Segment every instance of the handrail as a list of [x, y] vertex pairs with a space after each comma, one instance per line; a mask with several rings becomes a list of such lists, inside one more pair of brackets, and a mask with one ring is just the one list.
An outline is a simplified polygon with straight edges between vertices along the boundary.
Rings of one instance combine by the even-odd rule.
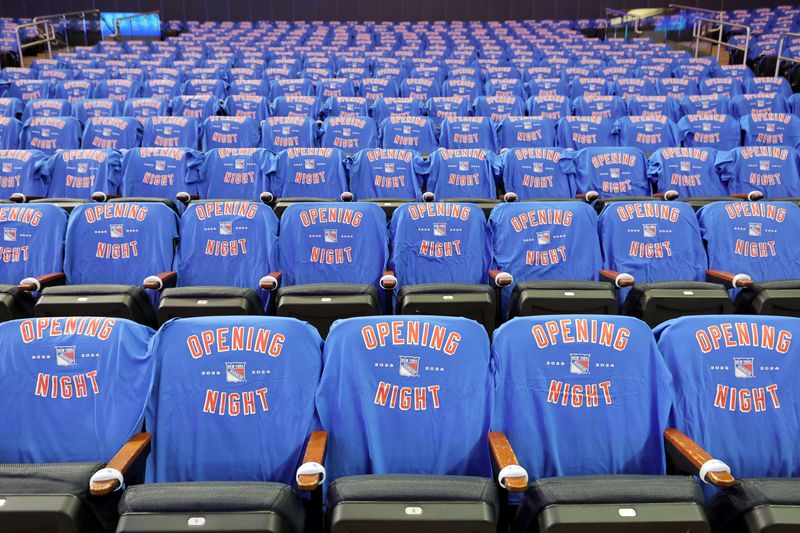
[[101, 10], [95, 9], [86, 10], [55, 14], [51, 15], [40, 16], [34, 17], [33, 22], [38, 22], [46, 20], [67, 17], [71, 17], [79, 15], [92, 14], [99, 14]]
[[113, 36], [115, 39], [119, 39], [120, 35], [120, 21], [125, 20], [130, 20], [144, 16], [149, 15], [157, 14], [161, 15], [159, 10], [151, 10], [153, 11], [142, 12], [132, 15], [115, 19], [114, 25], [115, 29], [115, 32]]
[[[608, 32], [608, 28], [613, 25], [614, 27], [614, 38], [617, 38], [617, 27], [622, 24], [625, 24], [625, 33], [623, 38], [627, 39], [628, 26], [627, 22], [634, 21], [634, 33], [640, 35], [644, 32], [639, 30], [639, 22], [642, 18], [641, 16], [633, 15], [627, 12], [621, 10], [610, 8], [606, 8], [606, 17], [607, 23], [606, 28], [606, 32]], [[609, 14], [616, 15], [620, 18], [619, 22], [612, 24], [612, 20]]]
[[795, 37], [800, 37], [800, 33], [784, 32], [780, 38], [776, 61], [776, 65], [774, 77], [778, 77], [779, 75], [780, 65], [783, 60], [789, 61], [795, 63], [800, 63], [800, 59], [792, 57], [786, 57], [782, 56], [784, 46], [786, 38], [790, 36]]
[[[743, 51], [743, 64], [746, 64], [751, 32], [750, 27], [745, 25], [729, 22], [719, 20], [715, 20], [701, 17], [696, 17], [693, 28], [693, 36], [695, 39], [695, 57], [698, 57], [700, 41], [707, 42], [717, 45], [717, 60], [719, 60], [721, 49], [724, 46], [728, 48]], [[746, 30], [746, 37], [744, 46], [735, 45], [722, 40], [723, 34], [723, 27], [729, 27], [738, 28]], [[705, 36], [702, 32], [703, 23], [713, 23], [719, 25], [715, 28], [708, 30], [709, 33], [716, 31], [719, 37], [716, 40]]]
[[[67, 18], [74, 18], [79, 16], [83, 23], [84, 45], [88, 45], [88, 36], [86, 24], [86, 15], [96, 15], [99, 19], [100, 10], [96, 9], [89, 10], [84, 10], [48, 15], [34, 17], [33, 22], [39, 22], [60, 19], [64, 27], [64, 40], [68, 53], [70, 50], [69, 35], [67, 29]], [[53, 36], [55, 39], [55, 32]]]
[[[24, 58], [23, 49], [45, 43], [47, 44], [48, 56], [52, 60], [52, 53], [51, 42], [55, 40], [55, 30], [52, 23], [39, 21], [18, 25], [16, 28], [16, 34], [17, 46], [19, 54], [20, 67], [24, 67]], [[20, 35], [20, 30], [27, 28], [37, 28], [40, 26], [44, 27], [44, 38], [23, 44]]]
[[720, 18], [721, 22], [725, 16], [725, 10], [713, 10], [702, 8], [690, 6], [679, 4], [669, 4], [667, 8], [707, 13], [712, 14], [718, 15]]

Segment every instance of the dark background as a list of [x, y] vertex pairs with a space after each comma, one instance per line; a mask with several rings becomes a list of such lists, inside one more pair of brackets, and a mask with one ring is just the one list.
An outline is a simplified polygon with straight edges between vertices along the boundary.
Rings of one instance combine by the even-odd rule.
[[[294, 19], [317, 20], [474, 20], [599, 18], [604, 16], [606, 6], [624, 10], [636, 8], [665, 6], [671, 1], [645, 0], [400, 0], [0, 0], [0, 16], [13, 17], [30, 17], [86, 9], [99, 9], [103, 11], [139, 11], [160, 10], [162, 19], [205, 20], [289, 20]], [[727, 0], [671, 0], [678, 3], [717, 10], [776, 6], [790, 2], [786, 0], [759, 1]]]

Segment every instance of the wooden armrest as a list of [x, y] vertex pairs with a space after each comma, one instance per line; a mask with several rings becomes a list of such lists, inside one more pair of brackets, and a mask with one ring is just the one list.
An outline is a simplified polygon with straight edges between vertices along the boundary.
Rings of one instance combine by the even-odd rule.
[[[669, 428], [664, 431], [665, 450], [673, 465], [684, 473], [698, 475], [701, 467], [713, 457], [699, 445], [679, 430], [673, 428]], [[735, 484], [736, 480], [729, 472], [708, 472], [705, 481], [719, 487], [729, 487]]]
[[[489, 432], [488, 437], [489, 445], [494, 465], [497, 467], [498, 471], [508, 466], [519, 464], [516, 456], [511, 445], [506, 436], [503, 432]], [[509, 492], [523, 492], [527, 490], [527, 480], [521, 477], [505, 478], [506, 488]]]
[[380, 287], [385, 290], [393, 290], [397, 285], [397, 280], [394, 272], [390, 270], [386, 270], [383, 274], [379, 281]]
[[500, 287], [507, 287], [513, 283], [513, 279], [512, 275], [506, 272], [499, 270], [492, 269], [488, 271], [488, 275], [491, 280], [495, 286]]
[[18, 290], [29, 292], [34, 291], [40, 291], [47, 287], [65, 285], [65, 274], [62, 272], [57, 272], [33, 278], [24, 278], [18, 285]]
[[176, 286], [177, 274], [175, 271], [167, 271], [156, 275], [149, 276], [144, 280], [142, 285], [144, 289], [159, 290]]
[[730, 194], [730, 197], [733, 198], [745, 200], [750, 201], [757, 201], [763, 199], [764, 195], [761, 191], [754, 190], [748, 193], [740, 193]]
[[595, 191], [589, 191], [585, 193], [580, 193], [576, 194], [576, 198], [583, 200], [587, 202], [593, 202], [599, 198], [599, 193]]
[[113, 199], [121, 198], [121, 195], [110, 194], [100, 191], [96, 191], [91, 194], [91, 199], [95, 202], [101, 203]]
[[199, 199], [199, 195], [192, 195], [186, 192], [178, 192], [175, 197], [177, 201], [179, 201], [187, 205], [190, 201]]
[[[324, 464], [327, 444], [327, 432], [320, 430], [311, 433], [302, 462], [307, 463], [312, 462]], [[298, 488], [302, 491], [312, 491], [317, 489], [321, 484], [321, 474], [302, 474], [298, 476]]]
[[675, 200], [679, 198], [679, 193], [674, 190], [668, 190], [668, 191], [652, 193], [652, 197], [659, 198], [671, 201]]
[[611, 270], [603, 269], [599, 272], [601, 279], [609, 281], [619, 287], [626, 287], [633, 286], [635, 282], [632, 276], [630, 278], [626, 277], [620, 278], [621, 273]]
[[740, 288], [753, 286], [754, 282], [750, 279], [740, 279], [736, 280], [736, 286], [734, 286], [734, 279], [735, 275], [729, 272], [716, 270], [706, 270], [706, 275], [707, 281], [721, 284], [728, 288]]
[[29, 202], [33, 200], [38, 200], [44, 198], [40, 196], [27, 196], [21, 193], [13, 193], [9, 198], [9, 200], [15, 203], [24, 203]]
[[271, 272], [267, 275], [261, 278], [259, 282], [260, 288], [266, 291], [273, 291], [278, 288], [281, 277], [281, 272]]
[[[142, 453], [149, 453], [149, 449], [151, 438], [150, 433], [143, 432], [135, 435], [125, 444], [109, 462], [106, 467], [117, 470], [124, 475]], [[111, 480], [90, 483], [90, 493], [94, 496], [101, 496], [109, 494], [118, 488], [119, 484], [118, 480]]]

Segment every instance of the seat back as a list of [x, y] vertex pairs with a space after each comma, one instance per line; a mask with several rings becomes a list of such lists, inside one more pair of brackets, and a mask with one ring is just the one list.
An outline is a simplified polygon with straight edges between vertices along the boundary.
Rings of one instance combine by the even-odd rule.
[[202, 198], [215, 199], [232, 199], [257, 200], [262, 192], [269, 190], [269, 180], [267, 174], [272, 163], [273, 154], [266, 150], [258, 148], [217, 148], [206, 153], [200, 171], [205, 188], [201, 194]]
[[600, 117], [588, 117], [566, 116], [558, 121], [556, 129], [558, 146], [578, 150], [585, 147], [612, 147], [617, 146], [617, 140], [613, 130], [613, 121]]
[[259, 124], [267, 118], [269, 113], [269, 102], [266, 96], [254, 94], [233, 94], [224, 100], [223, 108], [228, 116], [245, 117], [253, 118]]
[[392, 248], [389, 265], [398, 279], [398, 287], [430, 283], [486, 284], [491, 260], [491, 244], [487, 235], [486, 219], [479, 207], [472, 204], [448, 203], [417, 203], [400, 206], [393, 214], [390, 224], [390, 233]]
[[194, 203], [188, 206], [180, 221], [180, 240], [175, 262], [178, 277], [177, 286], [227, 286], [256, 289], [261, 278], [276, 270], [278, 220], [272, 210], [262, 203], [238, 201], [209, 201]]
[[150, 197], [174, 199], [176, 194], [180, 192], [187, 192], [191, 195], [198, 195], [200, 190], [200, 184], [202, 177], [197, 170], [202, 162], [202, 154], [191, 149], [179, 148], [138, 148], [127, 151], [123, 160], [122, 195], [128, 197]]
[[742, 117], [741, 122], [741, 127], [744, 133], [744, 146], [758, 146], [769, 145], [788, 146], [796, 149], [800, 147], [800, 117], [786, 113], [753, 113]]
[[761, 191], [766, 199], [774, 199], [800, 196], [800, 154], [796, 149], [786, 146], [745, 146], [726, 152], [721, 152], [716, 159], [716, 164], [721, 179], [727, 183], [730, 194], [746, 194], [752, 191]]
[[414, 98], [384, 97], [379, 97], [374, 102], [372, 109], [372, 115], [378, 125], [381, 125], [385, 119], [393, 115], [408, 116], [422, 116], [423, 112], [423, 103], [419, 100]]
[[93, 317], [61, 317], [17, 320], [0, 324], [0, 388], [1, 419], [5, 428], [13, 428], [14, 437], [0, 440], [0, 463], [27, 463], [108, 461], [132, 435], [141, 431], [144, 414], [154, 375], [154, 359], [147, 350], [153, 330], [125, 319]]
[[411, 150], [403, 149], [376, 149], [359, 151], [348, 165], [350, 180], [350, 189], [356, 200], [382, 198], [421, 199], [421, 193], [422, 175], [425, 171], [421, 156]]
[[316, 120], [320, 115], [322, 109], [322, 105], [319, 99], [313, 96], [281, 96], [274, 99], [272, 103], [272, 116], [298, 116], [303, 117], [307, 116]]
[[656, 150], [648, 159], [648, 175], [651, 181], [656, 185], [659, 192], [676, 191], [681, 198], [711, 196], [728, 196], [728, 188], [726, 182], [722, 181], [715, 165], [717, 151], [712, 148], [703, 147], [691, 148], [667, 147]]
[[469, 475], [488, 476], [490, 471], [486, 432], [489, 428], [492, 392], [488, 339], [485, 330], [476, 322], [463, 318], [423, 316], [415, 317], [371, 317], [342, 320], [334, 324], [326, 340], [323, 358], [325, 366], [316, 395], [316, 405], [323, 428], [330, 433], [327, 451], [328, 479], [334, 480], [346, 475], [399, 473]]
[[317, 94], [325, 102], [325, 111], [327, 115], [334, 117], [367, 117], [369, 113], [370, 102], [365, 97], [345, 96], [337, 96], [326, 99]]
[[573, 106], [576, 116], [584, 116], [599, 117], [613, 119], [618, 119], [626, 114], [625, 104], [621, 97], [608, 95], [587, 94], [579, 97], [573, 100]]
[[261, 135], [258, 122], [254, 118], [237, 116], [210, 116], [202, 124], [201, 148], [204, 152], [216, 148], [256, 148], [260, 146]]
[[205, 94], [201, 95], [188, 95], [175, 97], [170, 104], [171, 114], [174, 116], [180, 116], [194, 118], [200, 123], [208, 117], [216, 115], [220, 108], [219, 100], [211, 94]]
[[720, 150], [730, 150], [741, 145], [741, 132], [739, 123], [731, 115], [702, 113], [700, 114], [684, 116], [678, 123], [679, 134], [683, 145], [687, 147], [710, 147]]
[[[521, 97], [515, 94], [515, 95], [482, 96], [477, 98], [474, 105], [474, 115], [488, 117], [492, 123], [496, 124], [508, 117], [521, 117], [524, 113], [525, 107]], [[516, 80], [517, 84], [520, 81]]]
[[470, 102], [465, 98], [461, 96], [439, 97], [438, 96], [427, 99], [426, 108], [427, 115], [434, 121], [435, 126], [440, 126], [444, 120], [456, 117], [467, 116], [469, 113]]
[[43, 98], [29, 100], [25, 105], [21, 120], [24, 122], [33, 117], [51, 117], [72, 116], [72, 106], [68, 100], [64, 99], [55, 99]]
[[280, 267], [285, 285], [320, 283], [346, 283], [376, 285], [386, 266], [388, 256], [386, 218], [380, 207], [370, 203], [320, 203], [297, 203], [288, 207], [281, 217], [281, 238], [279, 244]]
[[137, 119], [129, 117], [95, 117], [88, 120], [85, 126], [81, 146], [85, 148], [125, 150], [140, 147], [142, 132], [142, 125]]
[[279, 154], [271, 168], [271, 192], [280, 198], [289, 197], [305, 197], [338, 199], [347, 188], [344, 153], [337, 148], [289, 148]]
[[261, 132], [261, 146], [276, 153], [286, 149], [302, 147], [309, 148], [316, 146], [317, 134], [317, 125], [310, 117], [281, 117], [270, 117], [263, 121]]
[[86, 124], [88, 120], [94, 117], [108, 117], [121, 116], [123, 107], [122, 103], [116, 100], [110, 99], [82, 99], [72, 104], [72, 115], [76, 117], [81, 123]]
[[73, 117], [65, 116], [63, 117], [34, 117], [25, 122], [20, 133], [20, 148], [27, 149], [38, 149], [50, 156], [57, 150], [70, 150], [80, 148], [81, 130], [81, 124]]
[[45, 197], [47, 193], [47, 178], [46, 174], [48, 158], [43, 152], [36, 150], [0, 150], [0, 197], [7, 198], [16, 192], [31, 196]]
[[497, 195], [495, 181], [500, 175], [502, 167], [502, 161], [492, 150], [476, 148], [470, 149], [452, 149], [440, 148], [432, 153], [429, 160], [428, 177], [426, 183], [426, 187], [429, 192], [433, 192], [437, 199], [458, 198], [474, 198], [495, 199]]
[[401, 116], [389, 116], [380, 126], [381, 147], [389, 149], [404, 149], [413, 150], [425, 154], [431, 154], [438, 146], [432, 120], [427, 117]]
[[165, 148], [177, 148], [198, 149], [198, 127], [196, 119], [189, 117], [153, 116], [145, 119], [143, 125], [142, 147]]
[[619, 142], [621, 146], [637, 148], [647, 155], [661, 148], [668, 147], [676, 147], [680, 145], [677, 126], [665, 116], [627, 116], [620, 119], [617, 124], [619, 131]]
[[794, 243], [800, 229], [800, 207], [793, 203], [785, 202], [716, 202], [701, 208], [697, 215], [703, 239], [706, 241], [710, 268], [735, 273], [745, 273], [757, 281], [782, 280], [800, 278], [800, 251]]
[[61, 271], [64, 254], [64, 239], [67, 223], [67, 214], [58, 206], [47, 204], [28, 204], [21, 206], [0, 206], [0, 227], [3, 233], [3, 243], [0, 247], [0, 264], [4, 265], [0, 271], [0, 283], [16, 285], [25, 277], [34, 277]]
[[627, 147], [611, 148], [590, 147], [582, 149], [570, 158], [565, 158], [564, 165], [565, 172], [574, 175], [577, 193], [597, 192], [602, 197], [649, 196], [651, 192], [651, 184], [647, 178], [646, 159], [640, 149]]
[[306, 323], [287, 318], [243, 316], [175, 319], [164, 324], [154, 338], [151, 351], [158, 364], [158, 376], [147, 411], [146, 424], [153, 437], [147, 472], [148, 482], [217, 481], [268, 481], [293, 484], [295, 470], [300, 462], [304, 442], [315, 427], [314, 391], [321, 372], [321, 340], [316, 330]]
[[530, 96], [526, 104], [529, 116], [541, 116], [552, 120], [557, 121], [566, 116], [570, 116], [572, 112], [572, 104], [567, 96], [563, 95], [552, 94], [548, 95]]
[[646, 202], [618, 202], [607, 205], [600, 216], [598, 227], [603, 258], [603, 268], [633, 275], [637, 282], [644, 283], [667, 281], [704, 281], [708, 262], [700, 235], [700, 229], [693, 210], [689, 205], [682, 202]]
[[797, 414], [800, 407], [796, 377], [798, 369], [797, 340], [800, 336], [800, 319], [772, 316], [736, 316], [718, 316], [684, 317], [664, 323], [655, 329], [659, 349], [673, 377], [674, 401], [670, 424], [685, 433], [711, 454], [728, 464], [737, 478], [786, 477], [800, 477], [800, 451], [796, 445], [798, 435]]
[[321, 138], [320, 145], [325, 148], [335, 148], [349, 154], [363, 149], [374, 148], [378, 146], [378, 136], [377, 127], [372, 117], [362, 116], [335, 116], [324, 119], [321, 131]]
[[[128, 116], [136, 118], [143, 124], [144, 131], [146, 131], [147, 125], [147, 120], [151, 117], [168, 116], [168, 111], [169, 101], [161, 98], [133, 98], [125, 101], [122, 112], [122, 116]], [[191, 120], [184, 117], [174, 117], [177, 119]]]
[[468, 149], [473, 148], [497, 152], [497, 146], [496, 133], [488, 117], [464, 117], [447, 118], [442, 122], [439, 146], [443, 148], [456, 149]]
[[630, 474], [660, 475], [665, 473], [663, 434], [672, 403], [669, 373], [658, 351], [652, 333], [646, 324], [632, 317], [596, 315], [578, 317], [521, 317], [504, 324], [494, 333], [493, 360], [496, 370], [495, 406], [492, 427], [505, 433], [515, 450], [520, 465], [527, 470], [530, 478], [579, 475]]
[[502, 149], [542, 147], [555, 147], [555, 124], [551, 119], [544, 117], [509, 116], [501, 121], [497, 128], [498, 149]]
[[119, 284], [140, 286], [146, 277], [172, 270], [178, 219], [174, 211], [162, 203], [115, 202], [103, 204], [82, 204], [75, 207], [71, 213], [66, 233], [64, 270], [69, 284]]
[[731, 99], [731, 114], [736, 118], [741, 120], [744, 117], [751, 114], [776, 113], [784, 113], [788, 112], [788, 106], [784, 97], [775, 93], [754, 93], [739, 95]]
[[717, 94], [709, 95], [688, 95], [681, 98], [680, 105], [683, 115], [691, 115], [707, 113], [726, 114], [731, 114], [731, 101], [729, 97]]
[[59, 151], [48, 160], [45, 172], [48, 183], [47, 196], [51, 198], [68, 198], [91, 199], [92, 193], [98, 191], [110, 194], [116, 194], [120, 184], [120, 173], [121, 159], [118, 151], [105, 149], [75, 149]]

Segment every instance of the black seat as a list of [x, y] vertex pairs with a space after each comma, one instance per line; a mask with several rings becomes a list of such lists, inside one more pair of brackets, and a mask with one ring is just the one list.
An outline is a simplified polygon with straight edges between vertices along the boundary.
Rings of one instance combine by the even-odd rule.
[[610, 282], [543, 280], [522, 282], [516, 285], [512, 292], [508, 309], [508, 317], [559, 314], [617, 314], [618, 306], [615, 295], [614, 287]]
[[33, 316], [33, 312], [36, 301], [34, 297], [28, 292], [19, 290], [17, 286], [13, 285], [2, 284], [0, 287], [0, 322], [15, 319]]
[[746, 478], [737, 480], [736, 485], [718, 493], [707, 503], [707, 515], [716, 533], [760, 532], [758, 531], [783, 532], [796, 531], [800, 520], [800, 478]]
[[218, 315], [263, 315], [263, 306], [259, 296], [254, 290], [247, 288], [211, 286], [193, 286], [163, 289], [161, 297], [157, 318], [159, 326], [172, 318]]
[[[306, 521], [302, 501], [290, 486], [280, 483], [254, 482], [177, 482], [139, 485], [129, 488], [120, 500], [118, 508], [121, 518], [116, 532], [151, 531], [172, 532], [192, 530], [192, 524], [200, 531], [270, 531], [284, 533], [303, 533]], [[231, 517], [229, 513], [236, 513], [234, 525]]]
[[68, 285], [49, 287], [43, 290], [34, 310], [34, 317], [45, 317], [68, 316], [73, 314], [78, 307], [84, 316], [92, 316], [124, 318], [152, 327], [157, 327], [156, 314], [152, 304], [145, 290], [141, 287], [130, 285], [96, 284]]
[[622, 314], [636, 317], [652, 325], [656, 325], [667, 320], [683, 316], [705, 314], [727, 314], [733, 312], [733, 303], [720, 284], [704, 282], [675, 282], [638, 283], [633, 286], [622, 308]]
[[754, 284], [741, 290], [734, 302], [735, 312], [740, 313], [776, 315], [785, 316], [800, 317], [800, 280], [780, 280], [778, 281], [767, 281]]
[[443, 283], [428, 283], [430, 284], [407, 285], [400, 288], [397, 298], [398, 314], [407, 315], [431, 314], [446, 316], [462, 316], [476, 321], [486, 326], [489, 333], [493, 331], [496, 324], [497, 306], [495, 295], [495, 289], [488, 285]]
[[[380, 296], [375, 286], [362, 284], [334, 284], [317, 283], [280, 287], [276, 293], [276, 315], [301, 318], [315, 326], [321, 336], [325, 337], [334, 321], [343, 317], [370, 316], [375, 314], [376, 310], [381, 308]], [[315, 305], [309, 306], [311, 299], [315, 299]]]

